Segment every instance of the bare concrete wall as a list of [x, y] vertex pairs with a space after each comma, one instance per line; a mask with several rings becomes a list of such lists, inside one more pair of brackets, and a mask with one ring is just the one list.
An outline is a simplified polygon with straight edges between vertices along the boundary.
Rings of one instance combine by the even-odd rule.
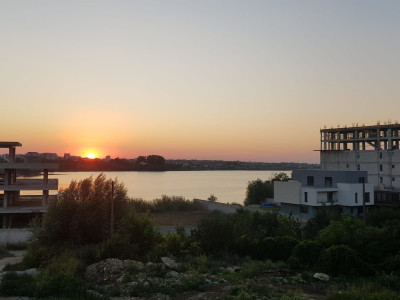
[[0, 244], [13, 244], [26, 243], [32, 234], [30, 230], [24, 229], [0, 229]]

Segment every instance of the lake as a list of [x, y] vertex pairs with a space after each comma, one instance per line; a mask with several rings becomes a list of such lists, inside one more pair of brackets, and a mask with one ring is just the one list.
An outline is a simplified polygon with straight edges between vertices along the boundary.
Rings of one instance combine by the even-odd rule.
[[[212, 193], [216, 196], [218, 202], [228, 203], [238, 203], [242, 204], [244, 199], [248, 182], [255, 179], [268, 180], [275, 174], [283, 171], [167, 171], [165, 172], [103, 172], [106, 176], [123, 182], [127, 188], [129, 197], [140, 198], [147, 200], [151, 200], [158, 198], [162, 195], [174, 196], [182, 196], [188, 199], [198, 198], [199, 199], [207, 199]], [[102, 172], [58, 172], [54, 174], [49, 174], [49, 178], [59, 178], [59, 188], [66, 188], [72, 180], [78, 180], [86, 178], [92, 175], [95, 177]], [[290, 176], [292, 172], [284, 172]]]

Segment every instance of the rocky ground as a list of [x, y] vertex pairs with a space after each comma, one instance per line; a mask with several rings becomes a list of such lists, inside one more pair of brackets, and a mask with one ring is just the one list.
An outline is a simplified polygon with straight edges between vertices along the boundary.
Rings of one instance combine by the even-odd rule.
[[334, 283], [315, 278], [311, 274], [305, 275], [283, 268], [272, 268], [262, 265], [260, 270], [255, 264], [240, 266], [216, 266], [212, 269], [204, 270], [189, 267], [185, 264], [179, 264], [169, 258], [163, 258], [159, 263], [146, 263], [130, 260], [108, 259], [87, 267], [86, 279], [93, 284], [93, 293], [104, 295], [111, 295], [111, 299], [157, 299], [161, 300], [172, 299], [258, 299], [310, 299], [323, 299], [330, 290], [334, 290]]

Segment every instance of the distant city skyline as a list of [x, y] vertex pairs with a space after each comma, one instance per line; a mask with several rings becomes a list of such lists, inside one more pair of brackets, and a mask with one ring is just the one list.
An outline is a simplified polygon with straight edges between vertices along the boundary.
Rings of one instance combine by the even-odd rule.
[[170, 159], [198, 159], [273, 162], [319, 162], [319, 156], [320, 128], [359, 124], [375, 124], [379, 121], [397, 120], [400, 107], [400, 60], [398, 56], [400, 45], [400, 1], [351, 0], [324, 1], [314, 0], [238, 1], [234, 0], [200, 1], [104, 1], [18, 1], [0, 0], [0, 35], [1, 41], [0, 96], [3, 114], [0, 120], [0, 140], [22, 142], [19, 153], [31, 151], [84, 156], [93, 151], [98, 158], [106, 156], [132, 158], [142, 155], [158, 154]]

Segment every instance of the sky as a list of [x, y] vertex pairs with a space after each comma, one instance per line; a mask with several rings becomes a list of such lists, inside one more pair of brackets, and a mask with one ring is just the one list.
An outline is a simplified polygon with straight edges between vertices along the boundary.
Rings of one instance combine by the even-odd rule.
[[390, 120], [394, 122], [400, 119], [400, 1], [342, 0], [294, 0], [258, 1], [212, 0], [112, 1], [0, 0], [0, 141], [19, 141], [23, 145], [16, 153], [32, 151], [85, 156], [89, 151], [101, 156], [133, 158], [142, 155], [158, 154], [171, 159], [211, 159], [282, 162], [319, 162], [320, 128], [359, 124], [371, 125]]

